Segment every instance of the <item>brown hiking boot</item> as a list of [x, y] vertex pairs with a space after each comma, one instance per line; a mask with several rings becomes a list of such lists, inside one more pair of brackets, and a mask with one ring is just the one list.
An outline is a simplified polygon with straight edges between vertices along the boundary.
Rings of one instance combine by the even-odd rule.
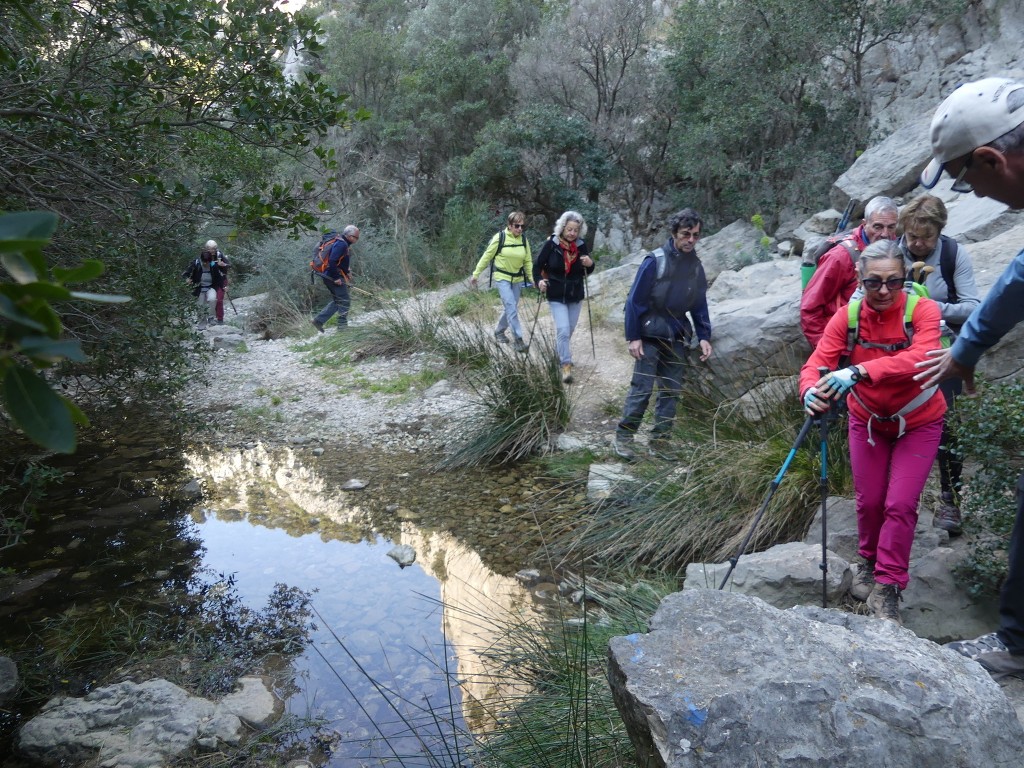
[[853, 598], [862, 602], [867, 600], [876, 584], [874, 576], [875, 561], [866, 558], [862, 558], [850, 589], [850, 593]]
[[876, 583], [866, 602], [868, 608], [872, 610], [876, 618], [885, 619], [902, 626], [902, 621], [899, 611], [899, 603], [902, 598], [900, 588], [895, 584]]
[[944, 491], [941, 495], [941, 503], [934, 513], [932, 526], [945, 530], [952, 536], [960, 535], [962, 532], [962, 522], [961, 511], [955, 503], [952, 493]]
[[573, 376], [572, 371], [573, 367], [572, 364], [563, 364], [561, 367], [561, 379], [563, 383], [568, 384], [573, 383]]

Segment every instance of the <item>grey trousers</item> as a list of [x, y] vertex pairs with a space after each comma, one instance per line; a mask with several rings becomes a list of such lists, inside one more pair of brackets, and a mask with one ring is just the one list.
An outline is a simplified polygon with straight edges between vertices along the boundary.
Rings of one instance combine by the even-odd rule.
[[631, 440], [639, 428], [656, 383], [658, 387], [655, 405], [652, 437], [667, 437], [672, 428], [684, 375], [684, 369], [689, 353], [689, 346], [682, 340], [672, 342], [649, 339], [642, 339], [643, 357], [635, 361], [630, 389], [625, 400], [622, 418], [617, 427], [617, 436], [623, 440]]

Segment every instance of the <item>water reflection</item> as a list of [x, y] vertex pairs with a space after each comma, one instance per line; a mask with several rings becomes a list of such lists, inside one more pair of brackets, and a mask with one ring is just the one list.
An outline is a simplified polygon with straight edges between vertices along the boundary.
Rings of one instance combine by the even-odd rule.
[[[239, 593], [254, 605], [262, 605], [276, 582], [316, 591], [313, 602], [326, 623], [316, 634], [313, 647], [297, 662], [300, 690], [288, 700], [288, 708], [302, 715], [310, 711], [324, 714], [344, 739], [330, 762], [332, 766], [360, 765], [368, 757], [402, 755], [406, 765], [418, 764], [407, 756], [419, 754], [438, 738], [451, 740], [451, 729], [479, 728], [491, 716], [486, 710], [509, 695], [509, 683], [500, 680], [482, 650], [492, 646], [500, 627], [537, 619], [531, 595], [513, 578], [491, 572], [479, 555], [448, 532], [433, 530], [407, 519], [418, 505], [407, 489], [420, 483], [447, 482], [406, 467], [389, 467], [369, 461], [358, 467], [338, 457], [299, 457], [292, 449], [269, 450], [259, 445], [251, 450], [222, 452], [206, 450], [186, 454], [186, 462], [206, 487], [206, 506], [192, 514], [205, 547], [204, 564], [217, 571], [236, 575]], [[408, 544], [418, 553], [415, 565], [402, 569], [386, 555], [394, 544]], [[347, 479], [361, 474], [370, 482], [365, 491], [338, 491]], [[388, 744], [372, 743], [379, 729], [386, 733]], [[437, 706], [440, 722], [427, 710]]]

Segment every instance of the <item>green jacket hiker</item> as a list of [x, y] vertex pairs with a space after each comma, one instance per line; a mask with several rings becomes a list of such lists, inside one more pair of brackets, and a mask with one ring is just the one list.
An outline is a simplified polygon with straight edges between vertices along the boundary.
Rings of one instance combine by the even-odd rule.
[[494, 332], [496, 341], [500, 343], [509, 343], [505, 329], [512, 328], [516, 351], [525, 353], [529, 347], [523, 338], [523, 329], [518, 313], [519, 298], [523, 289], [532, 285], [530, 274], [532, 259], [530, 245], [524, 233], [525, 213], [515, 210], [507, 217], [508, 226], [493, 236], [478, 262], [469, 282], [475, 288], [479, 277], [488, 265], [492, 263], [492, 277], [498, 289], [503, 308]]

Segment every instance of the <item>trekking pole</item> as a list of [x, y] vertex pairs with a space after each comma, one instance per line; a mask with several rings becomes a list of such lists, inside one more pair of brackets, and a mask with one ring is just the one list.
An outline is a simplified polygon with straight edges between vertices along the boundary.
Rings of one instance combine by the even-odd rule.
[[534, 319], [531, 326], [530, 337], [529, 343], [532, 345], [536, 327], [544, 294], [537, 287], [537, 302]]
[[225, 292], [224, 294], [228, 301], [235, 315], [239, 315], [238, 314], [237, 310], [228, 292], [227, 288], [225, 288]]
[[590, 331], [590, 335], [592, 346], [592, 355], [595, 360], [596, 358], [596, 348], [592, 323], [590, 300], [590, 296], [586, 271], [584, 272], [585, 295], [588, 314], [588, 324]]
[[754, 533], [770, 502], [781, 483], [784, 476], [796, 453], [808, 434], [812, 424], [815, 420], [813, 416], [808, 416], [800, 430], [788, 454], [779, 471], [771, 483], [769, 491], [757, 513], [747, 533], [734, 556], [729, 561], [729, 567], [718, 589], [723, 590], [739, 559], [744, 553]]
[[820, 434], [820, 460], [821, 464], [819, 484], [820, 488], [821, 521], [822, 539], [822, 558], [819, 566], [822, 572], [822, 607], [827, 609], [827, 574], [828, 570], [827, 557], [827, 502], [828, 488], [827, 465], [827, 443], [828, 431], [830, 422], [837, 421], [840, 416], [841, 410], [845, 401], [837, 400], [831, 409], [818, 417]]

